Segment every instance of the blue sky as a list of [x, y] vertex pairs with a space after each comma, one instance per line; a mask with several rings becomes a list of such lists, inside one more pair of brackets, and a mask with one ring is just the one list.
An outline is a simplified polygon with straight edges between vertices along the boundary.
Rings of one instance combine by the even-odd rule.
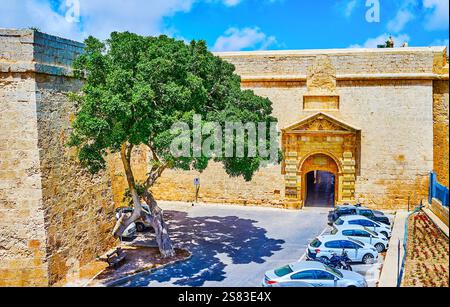
[[[385, 41], [389, 35], [393, 36], [398, 45], [408, 41], [410, 46], [448, 45], [449, 29], [449, 0], [443, 0], [295, 0], [91, 0], [2, 0], [2, 8], [0, 12], [0, 27], [12, 27], [17, 28], [36, 27], [45, 32], [82, 41], [89, 34], [105, 39], [111, 31], [131, 31], [146, 35], [167, 34], [187, 41], [193, 39], [205, 39], [212, 50], [223, 51], [277, 49], [307, 49], [328, 48], [373, 47]], [[371, 15], [376, 20], [367, 20], [368, 10]], [[375, 17], [379, 11], [379, 20]]]

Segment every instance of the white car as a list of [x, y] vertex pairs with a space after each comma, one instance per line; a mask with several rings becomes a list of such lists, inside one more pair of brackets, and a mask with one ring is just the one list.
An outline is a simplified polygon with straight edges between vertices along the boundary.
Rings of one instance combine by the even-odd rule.
[[379, 253], [386, 251], [389, 247], [389, 241], [384, 235], [376, 233], [369, 229], [365, 227], [357, 225], [352, 225], [350, 226], [334, 227], [332, 231], [331, 230], [331, 235], [342, 236], [352, 238], [367, 244], [369, 244], [375, 247]]
[[344, 226], [362, 226], [375, 232], [383, 235], [387, 238], [391, 238], [391, 227], [382, 223], [376, 222], [364, 216], [355, 215], [353, 216], [345, 216], [341, 217], [335, 221], [334, 226], [341, 228]]
[[[136, 228], [137, 232], [143, 232], [147, 229], [151, 228], [153, 226], [152, 225], [148, 223], [146, 219], [140, 218], [135, 223]], [[116, 218], [119, 219], [123, 214], [127, 214], [131, 215], [133, 213], [134, 209], [133, 207], [121, 207], [116, 209]], [[142, 204], [142, 212], [150, 216], [152, 215], [151, 212], [150, 207], [146, 204]]]
[[136, 237], [137, 228], [135, 223], [133, 223], [127, 228], [126, 228], [121, 237], [125, 239], [134, 239], [135, 235]]
[[263, 287], [324, 287], [369, 287], [363, 276], [357, 273], [349, 271], [341, 271], [330, 267], [319, 262], [299, 262], [275, 270], [269, 271], [265, 274], [265, 278], [262, 283]]
[[373, 264], [378, 260], [379, 254], [376, 248], [373, 246], [351, 238], [343, 236], [330, 235], [328, 236], [321, 236], [312, 241], [308, 246], [307, 258], [310, 260], [316, 260], [319, 258], [330, 260], [334, 254], [339, 255], [346, 251], [350, 260], [355, 263]]

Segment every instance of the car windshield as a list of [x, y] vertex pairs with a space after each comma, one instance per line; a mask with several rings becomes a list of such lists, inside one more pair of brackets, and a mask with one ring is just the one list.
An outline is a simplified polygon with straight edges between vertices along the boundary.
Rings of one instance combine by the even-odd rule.
[[121, 213], [129, 213], [133, 212], [133, 208], [131, 207], [120, 207], [122, 208], [118, 208], [116, 211], [116, 212]]
[[343, 274], [339, 271], [336, 269], [334, 269], [326, 265], [324, 265], [325, 270], [330, 273], [341, 278], [343, 278]]
[[349, 239], [349, 240], [361, 246], [362, 248], [365, 244], [364, 243], [358, 240], [357, 240], [350, 238]]
[[369, 210], [362, 210], [360, 211], [361, 215], [368, 216], [373, 216], [373, 212]]
[[316, 239], [312, 241], [310, 245], [315, 248], [316, 248], [320, 247], [322, 243], [319, 239]]
[[334, 223], [337, 225], [343, 225], [344, 223], [345, 222], [341, 219], [339, 219]]
[[279, 277], [282, 277], [287, 275], [291, 273], [293, 273], [293, 271], [289, 265], [288, 265], [274, 271], [275, 275]]
[[372, 235], [373, 236], [377, 237], [377, 234], [371, 230], [367, 228], [364, 228], [365, 230], [366, 231]]
[[336, 235], [338, 233], [338, 229], [337, 228], [333, 228], [333, 230], [331, 232], [332, 235]]

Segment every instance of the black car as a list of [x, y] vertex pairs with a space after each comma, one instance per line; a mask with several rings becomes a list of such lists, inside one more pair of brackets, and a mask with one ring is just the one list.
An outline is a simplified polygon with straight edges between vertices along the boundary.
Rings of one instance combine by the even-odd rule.
[[329, 212], [328, 219], [328, 223], [330, 226], [333, 225], [334, 222], [342, 216], [355, 215], [357, 215], [357, 207], [353, 206], [349, 206], [345, 205], [347, 206], [339, 206], [334, 210]]
[[359, 215], [364, 216], [374, 221], [382, 223], [390, 226], [391, 224], [389, 218], [379, 211], [375, 211], [370, 209], [364, 208], [359, 205], [355, 206], [347, 205], [337, 207], [335, 210], [334, 210], [329, 213], [328, 217], [329, 225], [333, 225], [333, 224], [338, 218], [342, 216], [355, 215]]
[[364, 208], [358, 208], [357, 210], [357, 214], [360, 215], [364, 216], [374, 221], [379, 222], [385, 224], [389, 226], [391, 225], [389, 218], [379, 211], [376, 211]]

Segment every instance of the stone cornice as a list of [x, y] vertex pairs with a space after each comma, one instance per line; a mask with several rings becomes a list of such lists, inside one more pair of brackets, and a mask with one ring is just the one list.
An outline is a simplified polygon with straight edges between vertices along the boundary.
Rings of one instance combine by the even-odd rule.
[[58, 76], [62, 76], [73, 77], [73, 69], [66, 66], [62, 66], [45, 64], [36, 62], [21, 62], [23, 61], [13, 62], [0, 60], [0, 73], [38, 73]]
[[[339, 81], [352, 81], [375, 80], [449, 80], [449, 74], [416, 73], [394, 73], [392, 74], [345, 74], [337, 75], [336, 78]], [[251, 76], [249, 75], [240, 76], [243, 83], [250, 82], [307, 82], [307, 75], [261, 75], [259, 76], [255, 75]]]
[[215, 55], [223, 58], [240, 57], [275, 57], [298, 56], [302, 56], [333, 55], [369, 54], [407, 54], [428, 53], [426, 52], [442, 53], [446, 50], [446, 46], [434, 46], [430, 47], [419, 47], [397, 48], [354, 48], [332, 49], [319, 49], [297, 50], [279, 50], [257, 51], [247, 51], [225, 52], [214, 52]]

